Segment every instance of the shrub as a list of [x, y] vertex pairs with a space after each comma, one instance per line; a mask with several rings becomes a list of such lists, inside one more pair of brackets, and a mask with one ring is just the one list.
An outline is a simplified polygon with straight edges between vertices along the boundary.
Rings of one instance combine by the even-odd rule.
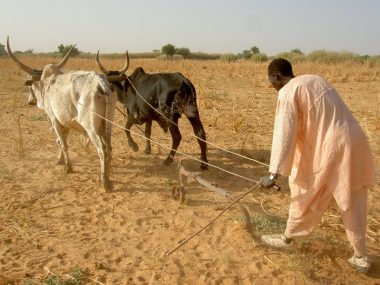
[[248, 59], [252, 56], [252, 54], [250, 50], [243, 50], [243, 52], [239, 55], [241, 58]]
[[343, 51], [339, 52], [323, 50], [319, 50], [309, 53], [306, 58], [311, 61], [313, 62], [334, 63], [353, 61], [359, 62], [360, 61], [360, 57], [356, 54], [348, 51]]
[[282, 58], [286, 59], [291, 62], [299, 62], [305, 60], [305, 56], [301, 53], [297, 52], [292, 51], [294, 52], [283, 52], [277, 55], [276, 54], [276, 58]]
[[189, 56], [193, 59], [202, 60], [215, 60], [220, 58], [220, 54], [210, 54], [201, 52], [197, 52], [195, 53], [191, 53], [191, 56]]
[[251, 61], [259, 63], [267, 61], [268, 59], [267, 55], [263, 53], [256, 53], [258, 54], [253, 54], [250, 59]]
[[291, 53], [294, 53], [304, 55], [304, 54], [300, 49], [296, 48], [297, 49], [293, 49], [292, 48]]
[[173, 56], [169, 56], [164, 54], [162, 54], [157, 57], [156, 58], [156, 59], [161, 60], [183, 60], [184, 58], [183, 56], [178, 54], [174, 54]]
[[6, 55], [7, 53], [5, 49], [5, 46], [4, 45], [0, 43], [0, 56]]
[[377, 56], [372, 56], [367, 59], [368, 64], [372, 67], [380, 67], [380, 55], [375, 55]]
[[184, 58], [189, 58], [191, 54], [190, 50], [187, 48], [177, 48], [175, 53], [178, 55], [180, 55]]
[[183, 60], [185, 57], [183, 55], [179, 54], [174, 54], [172, 58], [174, 60]]
[[238, 56], [237, 56], [232, 53], [228, 53], [220, 55], [220, 60], [229, 62], [234, 61], [236, 61], [238, 58]]

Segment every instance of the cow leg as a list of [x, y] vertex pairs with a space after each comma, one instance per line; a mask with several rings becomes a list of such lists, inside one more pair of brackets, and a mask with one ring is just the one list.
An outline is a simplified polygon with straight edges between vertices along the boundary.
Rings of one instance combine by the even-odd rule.
[[104, 188], [108, 191], [112, 190], [113, 186], [112, 187], [112, 183], [109, 178], [110, 174], [112, 157], [112, 153], [111, 136], [111, 132], [105, 132], [105, 137], [103, 137], [103, 139], [105, 150], [104, 161], [105, 159], [105, 165], [103, 177], [102, 179]]
[[188, 118], [193, 128], [194, 134], [199, 138], [197, 138], [201, 151], [201, 160], [206, 163], [201, 163], [201, 164], [200, 168], [203, 170], [207, 170], [208, 168], [207, 164], [205, 164], [208, 162], [207, 157], [207, 148], [206, 137], [204, 129], [202, 124], [200, 120], [199, 114], [195, 114], [197, 115], [194, 117], [190, 117]]
[[109, 179], [109, 169], [108, 167], [110, 163], [110, 157], [108, 157], [108, 147], [110, 151], [110, 145], [106, 146], [107, 143], [110, 143], [110, 140], [104, 139], [98, 134], [97, 134], [95, 130], [88, 130], [88, 135], [90, 139], [97, 149], [100, 160], [101, 168], [101, 176], [100, 174], [102, 184], [104, 188], [108, 191], [112, 190], [112, 184], [110, 180]]
[[132, 146], [133, 151], [137, 152], [139, 149], [138, 145], [136, 144], [132, 138], [130, 131], [130, 129], [133, 125], [133, 119], [128, 118], [125, 128], [125, 130], [128, 140], [128, 144], [131, 148]]
[[59, 140], [57, 137], [56, 142], [58, 145], [58, 154], [56, 162], [57, 165], [63, 165], [64, 163], [64, 158], [63, 153], [60, 142], [60, 138]]
[[65, 166], [64, 171], [67, 173], [72, 173], [73, 171], [72, 165], [68, 155], [68, 151], [67, 138], [69, 133], [69, 129], [65, 129], [56, 119], [52, 123], [53, 128], [57, 135], [57, 141], [60, 147], [57, 164], [61, 159], [62, 156], [64, 161]]
[[144, 152], [146, 154], [151, 154], [151, 140], [150, 142], [151, 137], [152, 121], [153, 120], [150, 120], [146, 122], [145, 128], [146, 146]]
[[171, 124], [170, 123], [169, 128], [172, 138], [172, 145], [171, 150], [167, 158], [165, 159], [164, 164], [168, 166], [169, 165], [173, 162], [173, 160], [174, 156], [182, 138], [178, 127], [178, 119], [180, 118], [180, 114], [176, 113], [175, 113], [172, 121], [176, 124]]

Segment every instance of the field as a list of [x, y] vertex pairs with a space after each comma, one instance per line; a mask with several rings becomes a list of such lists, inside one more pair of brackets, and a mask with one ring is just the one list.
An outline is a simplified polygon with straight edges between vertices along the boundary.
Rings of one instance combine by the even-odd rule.
[[[171, 189], [178, 184], [178, 173], [176, 164], [166, 168], [162, 163], [168, 152], [163, 146], [153, 145], [152, 156], [143, 154], [144, 140], [134, 135], [140, 147], [139, 153], [128, 148], [123, 127], [125, 120], [121, 113], [116, 112], [112, 141], [113, 148], [112, 179], [114, 183], [114, 192], [106, 193], [99, 183], [99, 161], [95, 148], [91, 145], [87, 148], [81, 135], [72, 133], [69, 139], [69, 149], [74, 169], [74, 174], [64, 175], [62, 166], [55, 164], [57, 149], [55, 136], [43, 111], [35, 107], [25, 106], [28, 90], [22, 84], [27, 76], [6, 58], [0, 58], [0, 152], [0, 284], [261, 284], [380, 284], [380, 183], [369, 192], [368, 234], [367, 245], [374, 264], [368, 275], [358, 274], [348, 266], [346, 261], [352, 253], [343, 230], [339, 212], [335, 206], [326, 213], [320, 226], [310, 238], [298, 241], [287, 251], [273, 250], [260, 244], [256, 237], [264, 233], [277, 233], [284, 230], [290, 196], [286, 178], [280, 178], [281, 191], [256, 190], [241, 201], [248, 207], [254, 225], [253, 236], [245, 230], [242, 216], [236, 207], [232, 207], [211, 226], [166, 258], [165, 253], [206, 224], [228, 204], [225, 199], [193, 182], [185, 185], [188, 192], [186, 204], [180, 204], [171, 197]], [[277, 93], [269, 85], [266, 75], [267, 63], [207, 61], [162, 61], [151, 59], [133, 59], [129, 72], [140, 65], [148, 72], [180, 71], [194, 83], [202, 121], [209, 141], [222, 148], [268, 163]], [[295, 74], [313, 73], [322, 75], [331, 82], [340, 93], [366, 133], [378, 167], [380, 160], [380, 74], [378, 67], [357, 63], [319, 64], [303, 62], [294, 65]], [[208, 154], [210, 163], [224, 169], [255, 180], [266, 173], [267, 168], [209, 145]], [[210, 167], [201, 176], [236, 195], [255, 184]], [[198, 158], [200, 151], [190, 125], [183, 117], [179, 122], [183, 138], [179, 150]], [[66, 70], [97, 70], [93, 59], [72, 58], [66, 66]], [[46, 57], [23, 57], [22, 61], [36, 68], [58, 60]], [[164, 145], [170, 146], [170, 135], [165, 133], [154, 123], [152, 138]], [[110, 69], [120, 69], [124, 62], [119, 59], [104, 59], [103, 64]], [[182, 156], [186, 170], [199, 171], [199, 163]], [[140, 130], [133, 126], [132, 131], [140, 134]]]

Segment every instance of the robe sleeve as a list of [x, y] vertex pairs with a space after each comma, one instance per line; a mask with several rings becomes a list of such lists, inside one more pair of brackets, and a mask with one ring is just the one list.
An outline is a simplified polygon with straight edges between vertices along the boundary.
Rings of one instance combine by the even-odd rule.
[[298, 114], [296, 96], [292, 92], [282, 93], [280, 92], [277, 105], [275, 119], [274, 130], [272, 144], [271, 157], [269, 171], [284, 176], [289, 176], [292, 168], [296, 145], [297, 140], [298, 120]]

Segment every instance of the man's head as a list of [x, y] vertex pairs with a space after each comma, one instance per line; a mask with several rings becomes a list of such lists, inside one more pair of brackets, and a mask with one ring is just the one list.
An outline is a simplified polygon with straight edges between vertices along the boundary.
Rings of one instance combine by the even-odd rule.
[[277, 59], [272, 60], [268, 67], [268, 78], [271, 83], [276, 90], [278, 91], [291, 80], [294, 76], [291, 63], [285, 59], [281, 58], [277, 58]]

